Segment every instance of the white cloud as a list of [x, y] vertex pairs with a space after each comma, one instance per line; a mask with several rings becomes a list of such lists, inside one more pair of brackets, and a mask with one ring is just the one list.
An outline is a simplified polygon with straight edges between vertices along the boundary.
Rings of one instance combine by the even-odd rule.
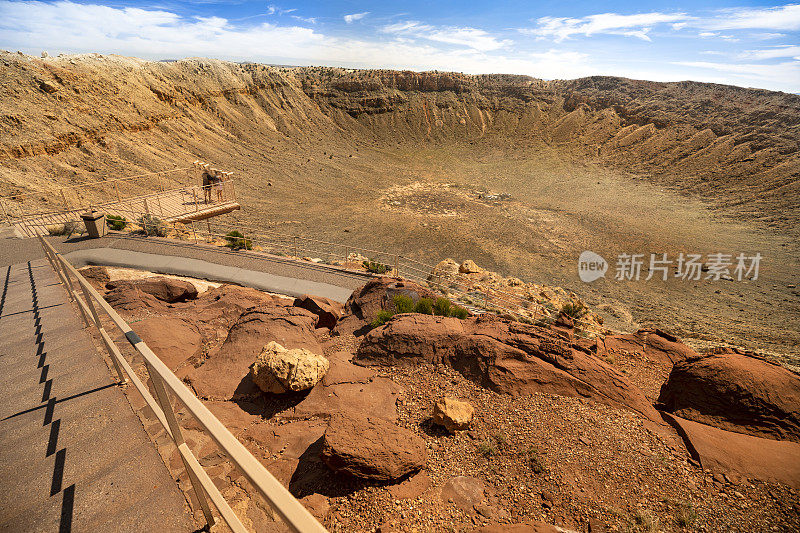
[[464, 46], [481, 51], [490, 51], [502, 48], [511, 44], [510, 40], [499, 40], [483, 30], [469, 27], [439, 27], [423, 24], [417, 21], [403, 21], [381, 28], [381, 32], [389, 34], [425, 39], [433, 41]]
[[292, 18], [300, 21], [312, 24], [316, 24], [317, 22], [317, 18], [315, 17], [304, 17], [296, 15], [292, 15]]
[[347, 14], [343, 16], [344, 21], [348, 24], [350, 24], [355, 21], [362, 19], [367, 15], [369, 14], [368, 10], [367, 12], [356, 13], [352, 14]]
[[705, 39], [708, 38], [719, 38], [726, 41], [733, 42], [737, 42], [740, 40], [732, 35], [721, 34], [717, 32], [699, 32], [698, 36]]
[[557, 43], [576, 35], [589, 36], [597, 34], [605, 34], [630, 36], [650, 41], [648, 34], [654, 25], [666, 23], [678, 23], [687, 21], [690, 17], [683, 13], [664, 13], [652, 12], [643, 14], [625, 15], [613, 13], [596, 14], [580, 18], [544, 17], [537, 19], [537, 27], [528, 29], [520, 29], [522, 33], [536, 36], [540, 38], [553, 38]]
[[781, 58], [792, 58], [800, 62], [800, 46], [796, 45], [787, 45], [757, 50], [748, 50], [742, 53], [740, 57], [755, 60], [763, 60]]
[[770, 82], [774, 86], [783, 86], [785, 91], [793, 87], [795, 92], [800, 85], [800, 62], [792, 61], [776, 64], [730, 63], [706, 62], [676, 62], [672, 64], [700, 69], [704, 71], [712, 70], [722, 72], [733, 77], [735, 84], [742, 85], [742, 80], [746, 80], [752, 86], [763, 86], [765, 82]]
[[757, 29], [786, 30], [784, 31], [800, 30], [800, 4], [788, 4], [783, 6], [758, 9], [746, 8], [721, 10], [716, 16], [704, 22], [706, 28], [718, 30]]

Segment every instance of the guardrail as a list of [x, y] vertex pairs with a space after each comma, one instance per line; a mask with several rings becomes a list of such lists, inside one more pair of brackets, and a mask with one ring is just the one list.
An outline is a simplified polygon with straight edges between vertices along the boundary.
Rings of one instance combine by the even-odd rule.
[[[247, 531], [186, 443], [171, 404], [171, 397], [181, 402], [256, 490], [292, 530], [299, 533], [326, 532], [324, 528], [282, 484], [266, 469], [170, 370], [81, 274], [52, 247], [41, 235], [37, 235], [46, 257], [67, 291], [70, 301], [76, 302], [86, 327], [96, 326], [113, 364], [120, 383], [132, 382], [147, 404], [151, 408], [178, 450], [209, 528], [216, 522], [208, 500], [213, 504], [228, 527], [236, 533]], [[101, 312], [105, 314], [144, 360], [156, 397], [152, 396], [148, 388], [138, 377], [101, 322]]]

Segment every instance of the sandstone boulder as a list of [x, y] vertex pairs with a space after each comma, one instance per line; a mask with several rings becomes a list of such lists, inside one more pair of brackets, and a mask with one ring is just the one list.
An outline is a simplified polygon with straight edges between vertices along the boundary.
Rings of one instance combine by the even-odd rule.
[[589, 398], [609, 405], [625, 407], [637, 412], [654, 421], [661, 423], [661, 419], [640, 390], [629, 382], [624, 375], [594, 355], [589, 349], [562, 339], [549, 330], [488, 315], [469, 318], [465, 320], [416, 314], [396, 315], [386, 324], [369, 332], [363, 340], [355, 357], [355, 363], [367, 365], [416, 365], [423, 361], [445, 364], [459, 371], [467, 378], [495, 391], [515, 395], [543, 392]]
[[166, 304], [153, 296], [138, 289], [125, 286], [115, 289], [107, 293], [104, 297], [109, 304], [117, 311], [135, 314], [145, 312], [167, 312]]
[[310, 389], [319, 382], [329, 369], [329, 362], [324, 356], [313, 353], [303, 348], [286, 349], [275, 341], [271, 341], [264, 348], [251, 367], [251, 376], [253, 381], [262, 391], [277, 394], [288, 392], [296, 392]]
[[777, 364], [761, 359], [733, 353], [723, 353], [693, 358], [674, 365], [667, 381], [663, 386], [658, 400], [665, 410], [682, 418], [707, 424], [731, 431], [762, 437], [800, 442], [800, 376]]
[[444, 427], [451, 432], [467, 429], [470, 425], [473, 419], [474, 409], [470, 403], [453, 399], [453, 398], [446, 397], [435, 403], [433, 414], [433, 423]]
[[136, 280], [120, 280], [106, 283], [106, 288], [110, 290], [129, 289], [137, 289], [143, 292], [151, 295], [162, 301], [169, 303], [180, 302], [196, 299], [198, 294], [196, 287], [191, 283], [187, 281], [159, 276]]
[[379, 311], [392, 309], [394, 296], [400, 294], [410, 297], [415, 302], [422, 298], [436, 299], [436, 293], [413, 282], [405, 281], [387, 277], [381, 277], [371, 280], [359, 289], [355, 290], [344, 306], [344, 314], [337, 324], [335, 332], [342, 334], [353, 333], [357, 335], [362, 335], [370, 329], [369, 325], [376, 317]]
[[697, 352], [683, 343], [677, 337], [658, 329], [641, 329], [632, 334], [608, 335], [598, 341], [598, 355], [607, 356], [624, 352], [632, 354], [638, 354], [656, 362], [669, 365], [700, 356]]
[[475, 506], [480, 505], [486, 498], [486, 488], [483, 482], [479, 479], [466, 476], [457, 476], [447, 481], [442, 487], [440, 495], [442, 500], [452, 504], [466, 512], [471, 512]]
[[270, 341], [274, 341], [287, 348], [305, 348], [314, 353], [323, 353], [323, 349], [315, 335], [316, 316], [308, 311], [293, 307], [262, 306], [245, 311], [231, 327], [225, 340], [218, 350], [210, 352], [202, 366], [194, 369], [185, 377], [199, 396], [206, 399], [230, 399], [255, 395], [260, 392], [250, 377], [250, 367], [256, 357]]
[[368, 417], [352, 412], [333, 416], [324, 435], [321, 456], [326, 465], [335, 472], [345, 473], [359, 478], [380, 481], [393, 481], [421, 469], [426, 465], [427, 454], [424, 440], [409, 430], [377, 417]]
[[451, 258], [447, 258], [436, 265], [428, 278], [429, 281], [441, 282], [458, 279], [459, 274], [459, 264]]
[[472, 260], [466, 260], [461, 264], [459, 268], [459, 272], [465, 274], [477, 273], [484, 272], [484, 269], [480, 267]]
[[344, 309], [341, 303], [323, 297], [304, 295], [303, 297], [295, 299], [293, 305], [307, 310], [317, 315], [319, 318], [317, 325], [318, 328], [324, 327], [329, 329], [333, 329], [342, 314]]
[[175, 371], [181, 364], [190, 359], [201, 355], [203, 339], [198, 327], [190, 321], [181, 318], [167, 317], [153, 317], [136, 322], [133, 326], [135, 331], [145, 342], [150, 348], [171, 370]]
[[702, 468], [721, 474], [734, 474], [765, 481], [783, 483], [796, 489], [800, 488], [800, 443], [767, 439], [724, 430], [704, 424], [665, 414], [666, 418], [673, 424], [684, 439], [693, 458], [701, 463]]

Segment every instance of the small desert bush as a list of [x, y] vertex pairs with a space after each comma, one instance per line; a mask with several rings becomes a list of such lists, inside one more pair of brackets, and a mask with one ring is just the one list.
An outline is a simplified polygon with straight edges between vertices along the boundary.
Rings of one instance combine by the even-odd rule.
[[438, 298], [434, 304], [433, 309], [434, 315], [441, 316], [450, 316], [450, 312], [452, 304], [450, 300], [446, 298]]
[[394, 313], [388, 310], [380, 310], [375, 318], [370, 325], [374, 328], [379, 327], [383, 325], [391, 319], [394, 315]]
[[49, 235], [56, 236], [65, 235], [66, 233], [64, 224], [57, 224], [53, 225], [47, 225], [45, 228]]
[[388, 265], [377, 262], [367, 260], [362, 262], [362, 264], [366, 270], [372, 273], [377, 274], [385, 274], [393, 269]]
[[581, 302], [571, 302], [564, 305], [561, 309], [561, 313], [574, 319], [578, 319], [585, 315], [588, 311]]
[[106, 224], [111, 230], [120, 231], [124, 230], [127, 225], [127, 220], [124, 216], [118, 215], [106, 215]]
[[488, 458], [493, 456], [497, 454], [497, 449], [491, 441], [485, 441], [478, 444], [477, 449], [478, 453], [483, 456]]
[[691, 529], [694, 525], [697, 519], [697, 513], [691, 503], [680, 503], [677, 509], [675, 519], [678, 527], [685, 529]]
[[393, 297], [393, 301], [395, 309], [397, 314], [404, 313], [410, 313], [414, 311], [415, 306], [412, 298], [409, 296], [401, 294], [397, 294]]
[[252, 240], [245, 238], [243, 234], [237, 230], [232, 231], [227, 233], [225, 237], [226, 242], [225, 246], [230, 248], [233, 250], [242, 250], [240, 249], [252, 250]]
[[429, 298], [420, 298], [417, 303], [414, 310], [417, 313], [429, 315], [433, 315], [433, 309], [434, 301]]
[[62, 224], [49, 225], [45, 228], [49, 235], [54, 236], [70, 236], [74, 233], [81, 234], [85, 233], [85, 226], [80, 221], [68, 221]]
[[158, 218], [149, 214], [145, 214], [137, 219], [137, 223], [141, 228], [141, 233], [147, 236], [151, 236], [166, 237], [167, 233], [167, 226]]
[[546, 468], [544, 463], [541, 458], [538, 450], [535, 446], [531, 446], [527, 451], [528, 458], [528, 462], [530, 466], [532, 471], [536, 474], [542, 474], [546, 472]]

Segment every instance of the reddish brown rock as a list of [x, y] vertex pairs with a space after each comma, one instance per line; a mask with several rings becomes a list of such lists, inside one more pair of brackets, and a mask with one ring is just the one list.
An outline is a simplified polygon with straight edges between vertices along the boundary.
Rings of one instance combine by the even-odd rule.
[[417, 474], [407, 479], [400, 483], [390, 486], [388, 490], [393, 499], [412, 499], [417, 498], [433, 485], [426, 471], [422, 471]]
[[402, 388], [389, 378], [377, 376], [372, 370], [354, 365], [349, 360], [351, 355], [341, 352], [330, 356], [330, 369], [323, 379], [299, 404], [279, 415], [284, 418], [300, 418], [319, 417], [328, 418], [336, 414], [355, 409], [364, 415], [378, 417], [393, 422], [397, 419], [396, 403], [402, 394]]
[[684, 439], [691, 455], [698, 461], [704, 469], [734, 477], [738, 475], [765, 481], [782, 483], [800, 489], [800, 443], [768, 439], [732, 432], [667, 414], [665, 414]]
[[308, 311], [293, 307], [258, 307], [245, 312], [241, 316], [231, 328], [225, 341], [217, 351], [209, 354], [203, 365], [186, 374], [187, 379], [200, 397], [210, 399], [229, 399], [255, 395], [259, 392], [249, 376], [251, 365], [261, 351], [270, 341], [274, 341], [287, 348], [305, 348], [315, 353], [323, 353], [323, 349], [314, 334], [317, 317]]
[[479, 479], [466, 476], [457, 476], [447, 481], [441, 488], [440, 496], [443, 502], [451, 503], [465, 512], [471, 512], [475, 506], [482, 504], [486, 497], [486, 488], [483, 482]]
[[715, 426], [727, 430], [768, 438], [800, 442], [800, 376], [779, 365], [762, 359], [736, 354], [720, 354], [697, 357], [674, 365], [666, 383], [662, 386], [659, 401], [665, 410], [683, 418]]
[[377, 417], [368, 417], [353, 412], [345, 414], [337, 414], [332, 417], [323, 438], [321, 456], [326, 465], [335, 472], [348, 474], [358, 478], [382, 481], [390, 481], [399, 479], [424, 467], [427, 459], [427, 454], [424, 440], [409, 430]]
[[145, 342], [150, 348], [173, 372], [185, 361], [201, 356], [203, 339], [197, 326], [191, 322], [182, 318], [164, 317], [154, 317], [135, 322], [132, 326], [134, 330]]
[[153, 296], [160, 300], [168, 303], [183, 302], [197, 298], [198, 292], [196, 288], [192, 283], [182, 280], [158, 276], [136, 280], [120, 280], [106, 283], [106, 288], [112, 290], [137, 289]]
[[678, 338], [658, 329], [642, 329], [633, 334], [610, 335], [598, 340], [597, 354], [603, 357], [623, 352], [630, 353], [637, 353], [653, 361], [669, 365], [700, 356], [697, 352], [681, 342]]
[[110, 279], [107, 267], [93, 265], [81, 268], [79, 271], [96, 289], [105, 287], [105, 285]]
[[413, 282], [386, 277], [380, 277], [372, 280], [359, 289], [355, 290], [344, 306], [344, 312], [335, 329], [336, 333], [353, 333], [357, 335], [362, 335], [369, 331], [371, 322], [375, 319], [379, 311], [393, 309], [393, 300], [395, 295], [400, 294], [408, 296], [415, 302], [422, 298], [430, 298], [434, 299], [438, 296], [432, 291]]
[[112, 290], [105, 295], [106, 301], [117, 311], [129, 313], [151, 312], [160, 313], [167, 312], [166, 304], [149, 294], [135, 288], [125, 287]]
[[488, 315], [463, 320], [415, 314], [397, 315], [385, 325], [371, 331], [362, 341], [355, 359], [359, 364], [414, 365], [424, 361], [449, 365], [470, 379], [495, 391], [516, 395], [540, 392], [589, 398], [610, 405], [629, 408], [660, 424], [661, 419], [640, 390], [631, 384], [624, 375], [598, 358], [589, 350], [575, 343], [567, 342], [545, 329]]
[[341, 303], [322, 297], [305, 295], [294, 300], [293, 305], [310, 311], [319, 317], [317, 328], [325, 327], [332, 330], [345, 309]]

